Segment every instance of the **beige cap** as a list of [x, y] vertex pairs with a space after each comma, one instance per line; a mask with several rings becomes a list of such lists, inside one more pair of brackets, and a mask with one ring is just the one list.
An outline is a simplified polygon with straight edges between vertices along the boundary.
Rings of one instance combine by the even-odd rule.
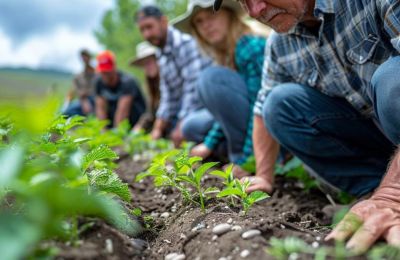
[[144, 59], [151, 56], [156, 54], [157, 50], [157, 48], [150, 44], [150, 43], [146, 41], [139, 43], [136, 47], [136, 57], [130, 60], [129, 64], [132, 66], [140, 66], [140, 64], [139, 63]]
[[[176, 28], [184, 32], [189, 33], [190, 33], [192, 25], [191, 25], [190, 21], [193, 15], [197, 13], [199, 10], [207, 8], [213, 7], [214, 3], [214, 0], [189, 0], [189, 1], [186, 12], [183, 15], [179, 16], [172, 21], [171, 22]], [[222, 7], [225, 7], [230, 9], [237, 13], [241, 16], [245, 15], [245, 13], [242, 9], [240, 5], [236, 2], [232, 0], [226, 0], [222, 3]]]

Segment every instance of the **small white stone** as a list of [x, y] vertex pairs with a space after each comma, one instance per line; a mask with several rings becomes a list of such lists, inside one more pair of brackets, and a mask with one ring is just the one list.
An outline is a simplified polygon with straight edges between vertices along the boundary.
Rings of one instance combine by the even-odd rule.
[[217, 235], [213, 235], [212, 240], [212, 241], [216, 241], [218, 238], [218, 236]]
[[227, 224], [228, 223], [223, 223], [218, 225], [213, 228], [212, 232], [217, 235], [221, 235], [231, 230], [231, 225]]
[[167, 260], [172, 260], [177, 256], [179, 255], [176, 253], [169, 253], [171, 254], [166, 255], [164, 259]]
[[242, 236], [243, 239], [250, 239], [256, 236], [257, 236], [261, 235], [261, 231], [260, 230], [252, 229], [254, 230], [249, 230], [243, 233]]
[[112, 254], [113, 252], [113, 243], [111, 239], [106, 239], [105, 242], [105, 249], [107, 253]]
[[280, 224], [280, 228], [283, 229], [287, 228], [282, 224]]
[[161, 198], [163, 200], [167, 200], [167, 196], [166, 195], [162, 195]]
[[320, 241], [321, 239], [320, 235], [319, 237], [318, 235], [315, 239], [317, 240], [315, 241]]
[[242, 227], [238, 225], [236, 225], [232, 227], [232, 231], [241, 231], [242, 229]]
[[165, 212], [161, 214], [161, 218], [167, 218], [171, 215], [167, 212]]
[[239, 214], [240, 217], [244, 217], [246, 215], [244, 211], [240, 211]]
[[159, 217], [159, 213], [155, 212], [153, 212], [149, 215], [154, 218], [155, 218]]
[[314, 248], [318, 248], [319, 247], [319, 243], [315, 241], [315, 242], [312, 243], [312, 247]]
[[164, 240], [162, 241], [168, 244], [171, 244], [171, 241], [169, 240], [165, 240], [167, 239]]
[[225, 257], [221, 257], [217, 260], [227, 260], [229, 259]]
[[240, 254], [241, 257], [244, 258], [248, 257], [250, 255], [250, 251], [248, 250], [243, 250]]
[[186, 259], [186, 256], [183, 254], [181, 254], [172, 259], [175, 260], [182, 260]]
[[184, 239], [183, 240], [187, 239], [187, 236], [185, 234], [181, 233], [180, 235], [180, 239]]
[[299, 255], [296, 253], [291, 253], [288, 258], [290, 260], [295, 260], [299, 259]]
[[230, 217], [227, 221], [227, 224], [232, 224], [233, 223], [233, 219], [231, 218]]

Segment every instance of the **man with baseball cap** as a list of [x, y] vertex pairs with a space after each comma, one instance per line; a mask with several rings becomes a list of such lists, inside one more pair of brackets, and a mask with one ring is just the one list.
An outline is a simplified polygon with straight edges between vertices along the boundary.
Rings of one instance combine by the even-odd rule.
[[[243, 7], [251, 16], [268, 25], [278, 32], [269, 37], [264, 68], [264, 81], [256, 103], [253, 138], [258, 173], [252, 180], [251, 190], [260, 189], [272, 192], [273, 180], [273, 165], [277, 154], [278, 142], [297, 156], [317, 174], [333, 189], [346, 191], [359, 197], [373, 191], [369, 198], [354, 205], [344, 218], [326, 239], [348, 240], [346, 247], [357, 253], [365, 252], [374, 242], [382, 238], [392, 245], [400, 247], [400, 153], [396, 148], [400, 142], [400, 76], [398, 72], [400, 65], [400, 6], [398, 0], [293, 0], [289, 1], [273, 0], [240, 0]], [[213, 5], [216, 10], [220, 7], [222, 0], [216, 0]]]
[[196, 89], [197, 79], [198, 75], [203, 69], [211, 64], [211, 59], [203, 56], [200, 52], [195, 40], [189, 35], [181, 32], [169, 25], [167, 18], [157, 6], [145, 6], [138, 10], [135, 16], [135, 20], [142, 34], [143, 38], [159, 49], [156, 55], [160, 70], [160, 86], [161, 98], [159, 107], [157, 111], [155, 123], [151, 134], [154, 139], [157, 139], [168, 133], [168, 129], [173, 129], [171, 133], [171, 138], [177, 147], [183, 139], [183, 137], [180, 123], [188, 114], [201, 108], [202, 104], [199, 100]]
[[110, 51], [107, 50], [100, 53], [97, 57], [97, 66], [96, 70], [101, 76], [95, 80], [96, 104], [96, 116], [100, 119], [106, 119], [110, 120], [110, 127], [117, 127], [120, 122], [126, 119], [128, 119], [132, 127], [136, 123], [145, 110], [145, 102], [139, 87], [138, 81], [125, 73], [118, 71], [114, 54]]

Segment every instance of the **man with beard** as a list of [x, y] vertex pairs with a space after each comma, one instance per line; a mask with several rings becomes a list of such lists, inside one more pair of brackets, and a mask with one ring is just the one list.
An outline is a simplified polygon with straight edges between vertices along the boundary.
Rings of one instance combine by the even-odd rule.
[[[254, 18], [271, 27], [277, 32], [269, 37], [264, 68], [263, 84], [255, 109], [253, 140], [257, 166], [257, 172], [248, 191], [261, 190], [271, 192], [273, 188], [273, 169], [279, 146], [278, 142], [297, 156], [317, 174], [325, 184], [336, 190], [344, 190], [358, 197], [373, 191], [372, 196], [356, 204], [326, 239], [348, 240], [347, 247], [356, 252], [365, 252], [378, 238], [383, 238], [391, 245], [400, 246], [400, 155], [396, 148], [400, 141], [400, 102], [398, 98], [400, 91], [400, 78], [397, 72], [400, 65], [400, 6], [398, 0], [252, 0], [241, 0], [242, 7]], [[218, 9], [223, 0], [216, 0], [213, 8]]]
[[211, 65], [211, 60], [201, 55], [198, 47], [194, 39], [189, 35], [183, 33], [168, 25], [167, 18], [158, 7], [149, 5], [141, 8], [135, 15], [135, 20], [144, 39], [160, 49], [157, 54], [157, 59], [160, 70], [160, 87], [161, 95], [160, 104], [156, 116], [157, 117], [151, 134], [154, 139], [158, 139], [172, 129], [171, 138], [175, 146], [179, 146], [183, 139], [181, 127], [181, 120], [190, 113], [197, 110], [201, 107], [196, 89], [196, 81], [199, 74], [205, 67]]

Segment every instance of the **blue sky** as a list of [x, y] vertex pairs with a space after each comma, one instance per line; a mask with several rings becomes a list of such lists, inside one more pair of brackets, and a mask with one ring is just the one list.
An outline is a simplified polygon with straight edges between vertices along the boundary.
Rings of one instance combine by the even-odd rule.
[[43, 67], [57, 68], [76, 72], [81, 69], [78, 53], [81, 48], [87, 48], [95, 52], [103, 49], [97, 42], [92, 32], [98, 28], [104, 12], [113, 6], [114, 0], [0, 0], [0, 67], [5, 66], [25, 66], [34, 68]]

